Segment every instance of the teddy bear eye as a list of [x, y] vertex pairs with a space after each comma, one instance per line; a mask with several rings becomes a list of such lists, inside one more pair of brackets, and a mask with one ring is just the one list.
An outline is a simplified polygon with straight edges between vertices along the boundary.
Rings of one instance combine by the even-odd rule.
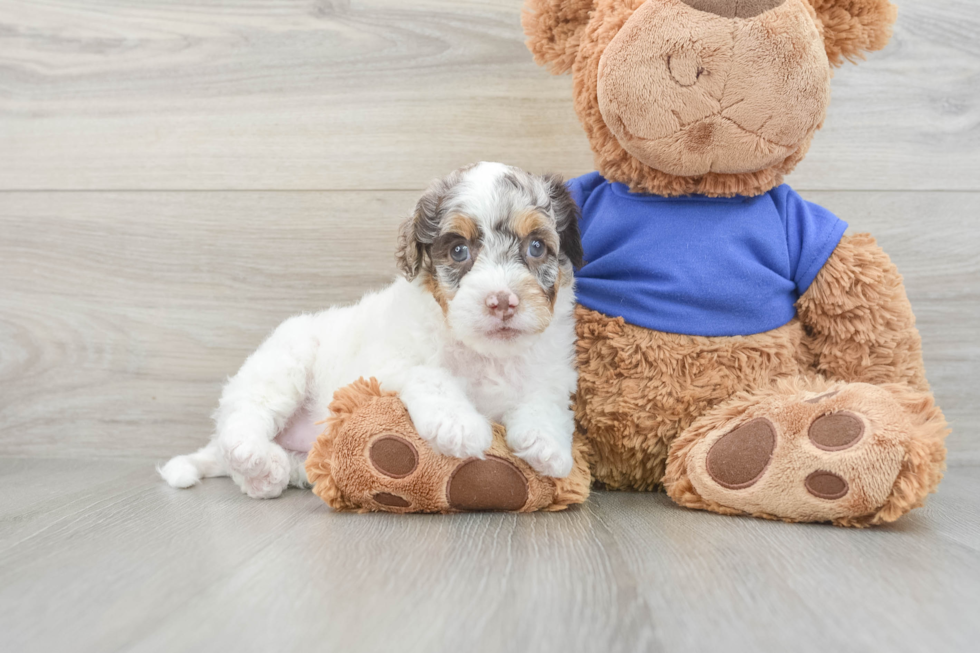
[[456, 262], [463, 262], [470, 258], [470, 254], [468, 246], [464, 244], [459, 244], [450, 249], [450, 257]]
[[539, 258], [544, 255], [546, 250], [544, 244], [539, 240], [534, 240], [529, 243], [527, 253], [528, 257], [533, 258]]

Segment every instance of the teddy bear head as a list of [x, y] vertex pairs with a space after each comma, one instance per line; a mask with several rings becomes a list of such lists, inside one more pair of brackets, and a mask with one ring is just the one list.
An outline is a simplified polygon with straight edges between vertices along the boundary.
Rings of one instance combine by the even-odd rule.
[[886, 0], [526, 0], [522, 22], [535, 60], [557, 74], [573, 72], [575, 109], [589, 137], [598, 171], [608, 180], [625, 183], [631, 190], [668, 196], [694, 194], [721, 196], [761, 194], [782, 183], [782, 178], [804, 157], [814, 134], [822, 125], [829, 101], [832, 67], [862, 58], [864, 52], [880, 49], [889, 41], [896, 8]]

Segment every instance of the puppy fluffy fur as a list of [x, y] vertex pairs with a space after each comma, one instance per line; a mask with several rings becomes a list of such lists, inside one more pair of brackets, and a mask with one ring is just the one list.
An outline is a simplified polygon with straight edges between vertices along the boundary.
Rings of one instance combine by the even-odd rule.
[[276, 498], [288, 484], [307, 486], [303, 463], [335, 391], [361, 377], [378, 377], [384, 388], [398, 392], [421, 436], [438, 452], [462, 458], [481, 457], [492, 441], [491, 420], [506, 425], [508, 446], [540, 473], [564, 478], [572, 468], [571, 441], [574, 426], [570, 398], [576, 387], [573, 267], [582, 264], [577, 211], [560, 178], [534, 176], [503, 164], [481, 163], [457, 171], [432, 185], [419, 201], [415, 213], [401, 225], [396, 257], [404, 278], [352, 305], [288, 319], [253, 353], [225, 387], [215, 416], [216, 430], [210, 443], [195, 453], [174, 457], [159, 472], [173, 487], [190, 487], [203, 477], [231, 476], [246, 494], [255, 498]]

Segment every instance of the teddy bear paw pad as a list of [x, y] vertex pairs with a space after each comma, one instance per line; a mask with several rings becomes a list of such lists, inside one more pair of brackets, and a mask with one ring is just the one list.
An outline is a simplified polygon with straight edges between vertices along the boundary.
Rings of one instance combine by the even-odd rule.
[[450, 507], [460, 511], [517, 511], [524, 507], [528, 498], [528, 483], [524, 474], [512, 462], [492, 456], [482, 460], [476, 459], [468, 460], [455, 469], [450, 478], [447, 490], [447, 496]]
[[708, 474], [720, 485], [729, 489], [740, 489], [749, 487], [760, 479], [768, 466], [776, 444], [776, 430], [769, 420], [760, 418], [751, 421], [718, 439], [708, 452], [706, 464]]
[[823, 471], [815, 471], [806, 477], [804, 484], [807, 490], [810, 494], [821, 499], [834, 500], [841, 498], [846, 495], [849, 489], [848, 483], [841, 477], [831, 472]]
[[418, 454], [415, 446], [405, 439], [393, 434], [387, 434], [380, 437], [371, 444], [368, 457], [375, 469], [386, 476], [398, 479], [408, 477], [418, 467]]
[[858, 416], [849, 412], [843, 412], [824, 415], [815, 420], [809, 428], [809, 440], [817, 447], [825, 451], [841, 451], [856, 445], [864, 433], [864, 421]]

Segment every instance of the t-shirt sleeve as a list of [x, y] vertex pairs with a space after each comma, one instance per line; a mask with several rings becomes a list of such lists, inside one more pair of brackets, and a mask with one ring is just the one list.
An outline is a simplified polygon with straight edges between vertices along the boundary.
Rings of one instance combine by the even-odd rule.
[[787, 185], [782, 185], [772, 191], [772, 197], [785, 226], [790, 265], [791, 277], [795, 284], [799, 295], [805, 293], [837, 246], [848, 225], [825, 208], [805, 200]]
[[573, 200], [581, 211], [593, 190], [605, 181], [601, 175], [597, 172], [593, 172], [569, 180], [566, 185]]

